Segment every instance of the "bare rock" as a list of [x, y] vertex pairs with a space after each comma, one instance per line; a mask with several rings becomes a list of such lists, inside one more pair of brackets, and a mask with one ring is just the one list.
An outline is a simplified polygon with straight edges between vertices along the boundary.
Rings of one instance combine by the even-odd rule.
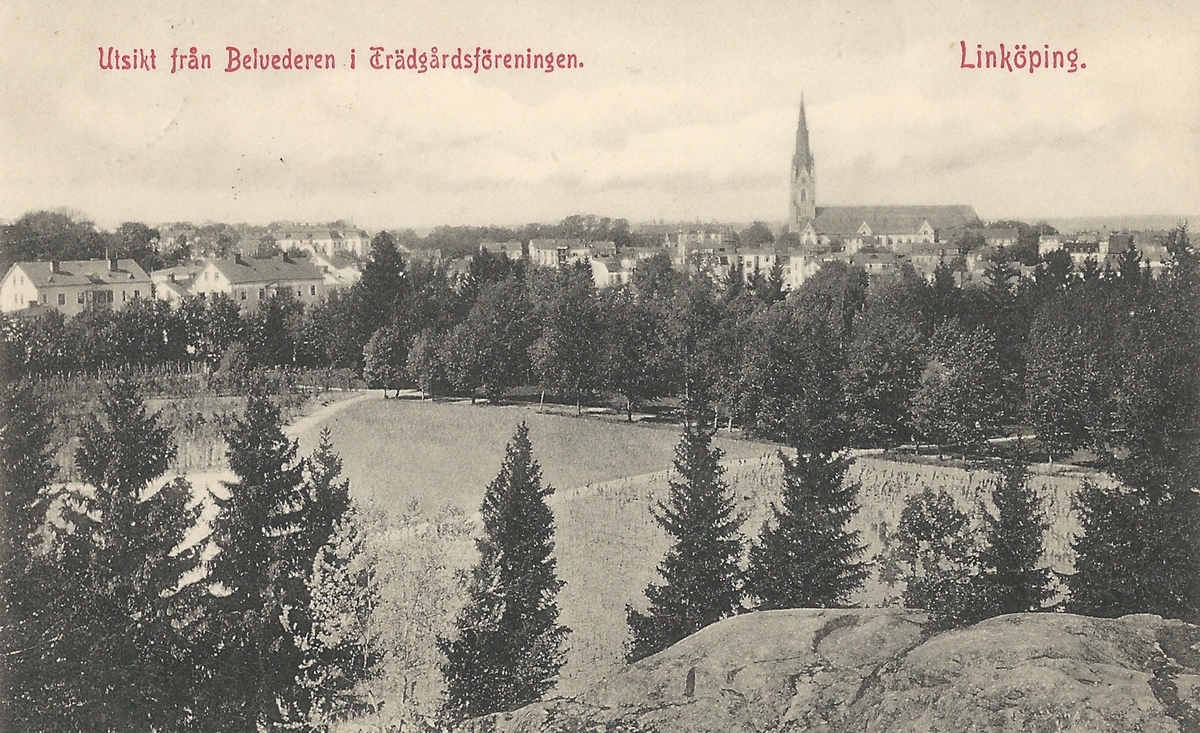
[[511, 732], [760, 731], [914, 731], [1162, 731], [1200, 733], [1200, 627], [1147, 615], [1102, 619], [1059, 614], [1022, 614], [991, 619], [969, 628], [929, 635], [922, 612], [894, 609], [776, 611], [752, 613], [723, 621], [607, 678], [573, 699], [553, 699], [512, 712], [467, 722], [459, 730]]

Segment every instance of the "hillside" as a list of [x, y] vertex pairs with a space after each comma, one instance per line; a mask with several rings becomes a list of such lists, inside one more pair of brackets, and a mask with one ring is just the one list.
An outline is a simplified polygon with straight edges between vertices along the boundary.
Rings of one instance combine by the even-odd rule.
[[[539, 414], [529, 406], [479, 407], [457, 403], [366, 398], [349, 405], [326, 420], [355, 493], [397, 517], [414, 498], [429, 512], [447, 503], [470, 515], [477, 511], [484, 486], [494, 477], [513, 426], [522, 418], [529, 421], [535, 454], [542, 465], [545, 480], [557, 487], [550, 502], [555, 515], [558, 570], [566, 584], [559, 597], [563, 623], [571, 628], [567, 661], [556, 690], [570, 696], [624, 665], [625, 606], [644, 604], [643, 588], [658, 579], [655, 570], [670, 542], [650, 515], [655, 500], [666, 497], [670, 462], [679, 431], [675, 426], [628, 425], [623, 422]], [[949, 489], [967, 511], [986, 498], [991, 474], [986, 465], [966, 465], [902, 457], [860, 456], [851, 467], [847, 479], [859, 482], [862, 510], [854, 522], [872, 559], [886, 548], [886, 537], [895, 530], [905, 498], [929, 486]], [[742, 531], [749, 538], [756, 537], [780, 488], [781, 472], [774, 446], [722, 438], [716, 442], [727, 452], [726, 475], [747, 518]], [[1072, 569], [1069, 543], [1076, 526], [1069, 500], [1083, 477], [1102, 478], [1079, 470], [1044, 466], [1035, 468], [1030, 482], [1043, 497], [1052, 524], [1047, 537], [1047, 562], [1058, 572]], [[467, 537], [441, 540], [439, 554], [447, 561], [447, 573], [474, 563], [475, 551]], [[896, 598], [902, 589], [882, 583], [875, 574], [853, 601], [863, 606], [877, 606]], [[302, 443], [312, 443], [316, 434], [315, 425], [301, 435]], [[422, 689], [437, 690], [436, 678]]]
[[1200, 730], [1200, 627], [1149, 615], [1104, 619], [1052, 614], [1023, 614], [993, 618], [969, 628], [929, 635], [921, 613], [899, 610], [791, 610], [747, 614], [715, 624], [660, 653], [621, 670], [571, 698], [557, 698], [512, 712], [465, 723], [460, 732], [545, 733], [552, 731], [669, 732], [786, 731], [924, 733], [940, 731], [1184, 731]]

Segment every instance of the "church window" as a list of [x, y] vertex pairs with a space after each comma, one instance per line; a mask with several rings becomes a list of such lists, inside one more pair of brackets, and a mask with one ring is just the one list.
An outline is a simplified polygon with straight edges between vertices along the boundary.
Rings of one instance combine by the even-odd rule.
[[800, 198], [801, 202], [805, 202], [807, 199], [807, 191], [806, 189], [802, 189]]

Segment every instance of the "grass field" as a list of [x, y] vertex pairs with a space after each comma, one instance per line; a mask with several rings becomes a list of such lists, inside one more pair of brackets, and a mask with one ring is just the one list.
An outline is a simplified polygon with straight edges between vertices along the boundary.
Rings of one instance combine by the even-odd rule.
[[[667, 469], [680, 433], [676, 426], [622, 425], [613, 420], [537, 413], [537, 407], [516, 405], [493, 407], [466, 402], [368, 399], [342, 411], [320, 424], [330, 428], [334, 445], [344, 460], [344, 472], [357, 496], [370, 498], [383, 507], [401, 507], [414, 499], [430, 509], [449, 504], [468, 512], [477, 512], [485, 487], [498, 473], [507, 443], [521, 419], [528, 422], [534, 454], [543, 468], [543, 481], [561, 490]], [[755, 457], [774, 450], [770, 445], [722, 438], [716, 442], [732, 458]], [[300, 435], [302, 452], [309, 452], [317, 442], [317, 426]]]
[[[567, 667], [563, 669], [556, 693], [570, 695], [623, 663], [626, 604], [644, 606], [644, 585], [657, 580], [656, 567], [670, 540], [655, 524], [649, 508], [667, 493], [669, 466], [680, 429], [674, 425], [627, 425], [615, 420], [544, 415], [527, 406], [491, 407], [459, 403], [367, 398], [350, 404], [325, 420], [356, 495], [399, 517], [414, 499], [427, 510], [450, 505], [470, 514], [476, 512], [486, 484], [494, 478], [515, 425], [523, 419], [529, 423], [531, 440], [545, 479], [557, 489], [550, 502], [556, 516], [556, 547], [560, 577], [567, 582], [559, 597], [563, 623], [571, 627]], [[988, 497], [991, 474], [986, 465], [947, 464], [928, 459], [864, 456], [854, 462], [846, 478], [859, 482], [862, 508], [852, 527], [861, 531], [869, 560], [886, 547], [885, 537], [895, 530], [905, 499], [929, 486], [951, 490], [964, 510], [972, 510]], [[773, 445], [720, 437], [716, 442], [726, 453], [727, 478], [747, 519], [742, 531], [749, 538], [756, 536], [779, 490], [781, 471]], [[1093, 474], [1077, 469], [1037, 467], [1031, 479], [1051, 520], [1045, 560], [1058, 571], [1071, 569], [1069, 543], [1076, 526], [1069, 503], [1082, 478]], [[854, 600], [865, 606], [893, 601], [900, 591], [873, 578]], [[473, 549], [460, 538], [443, 548], [446, 562], [466, 568], [474, 559]], [[318, 424], [299, 435], [305, 452], [315, 444]], [[423, 688], [436, 690], [436, 682]]]

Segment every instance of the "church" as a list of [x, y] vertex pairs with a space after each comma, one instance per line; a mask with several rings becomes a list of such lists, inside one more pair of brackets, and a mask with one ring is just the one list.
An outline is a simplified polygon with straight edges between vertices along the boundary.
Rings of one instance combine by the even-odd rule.
[[803, 96], [800, 106], [795, 152], [792, 160], [789, 229], [798, 236], [800, 243], [806, 252], [841, 252], [852, 254], [865, 250], [871, 252], [889, 251], [899, 255], [918, 256], [932, 254], [932, 250], [940, 250], [964, 231], [983, 226], [972, 205], [864, 206], [817, 206], [814, 158], [811, 151]]

